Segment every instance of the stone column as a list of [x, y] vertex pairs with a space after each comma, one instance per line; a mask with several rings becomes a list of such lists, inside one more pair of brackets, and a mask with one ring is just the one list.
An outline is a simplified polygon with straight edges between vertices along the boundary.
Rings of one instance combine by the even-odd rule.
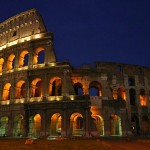
[[83, 136], [88, 137], [92, 136], [91, 135], [90, 133], [91, 131], [90, 127], [91, 125], [91, 119], [93, 118], [90, 117], [90, 113], [89, 109], [86, 109], [85, 112], [84, 124], [85, 130], [85, 135]]
[[51, 40], [48, 42], [47, 43], [45, 51], [45, 64], [48, 65], [48, 63], [55, 62], [56, 62], [56, 58], [54, 50], [52, 41]]
[[15, 55], [15, 59], [14, 57], [15, 60], [14, 69], [14, 72], [19, 66], [19, 57], [18, 50], [15, 51], [17, 51]]
[[67, 125], [68, 127], [67, 122], [68, 119], [66, 113], [66, 109], [63, 109], [62, 123], [61, 130], [61, 136], [63, 137], [67, 137]]
[[43, 101], [46, 101], [47, 95], [48, 95], [47, 90], [47, 85], [48, 83], [46, 74], [44, 74], [42, 80], [43, 78], [42, 85], [42, 89]]
[[28, 49], [29, 53], [28, 66], [30, 68], [32, 68], [33, 64], [33, 61], [34, 57], [33, 59], [34, 53], [34, 51], [32, 47], [31, 47]]
[[63, 74], [62, 83], [62, 95], [64, 96], [71, 95], [75, 95], [75, 91], [74, 91], [70, 76], [69, 70], [64, 70]]
[[109, 115], [104, 117], [105, 118], [104, 121], [104, 131], [105, 129], [104, 135], [106, 136], [110, 136], [110, 120]]
[[46, 135], [46, 111], [45, 110], [42, 112], [41, 125], [40, 137], [45, 137]]

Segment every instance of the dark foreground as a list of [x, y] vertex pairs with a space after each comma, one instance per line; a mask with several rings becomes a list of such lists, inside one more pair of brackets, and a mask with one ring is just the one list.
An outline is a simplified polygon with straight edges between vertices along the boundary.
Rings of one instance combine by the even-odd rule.
[[59, 139], [51, 140], [42, 139], [30, 140], [32, 141], [25, 139], [0, 139], [0, 150], [139, 150], [148, 150], [150, 147], [150, 139], [116, 139], [112, 138], [106, 139], [108, 138], [96, 139], [65, 139], [57, 138]]

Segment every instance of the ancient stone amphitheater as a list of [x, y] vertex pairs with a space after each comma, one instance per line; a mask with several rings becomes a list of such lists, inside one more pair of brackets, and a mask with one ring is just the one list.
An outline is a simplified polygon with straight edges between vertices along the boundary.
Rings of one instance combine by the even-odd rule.
[[97, 62], [93, 68], [88, 65], [84, 65], [80, 68], [74, 68], [67, 62], [58, 62], [56, 59], [53, 43], [53, 34], [47, 31], [40, 15], [35, 8], [10, 18], [0, 24], [0, 109], [0, 136], [5, 137], [50, 137], [59, 136], [63, 137], [82, 136], [88, 137], [103, 136], [116, 136], [139, 135], [150, 135], [150, 68], [134, 65], [117, 63]]

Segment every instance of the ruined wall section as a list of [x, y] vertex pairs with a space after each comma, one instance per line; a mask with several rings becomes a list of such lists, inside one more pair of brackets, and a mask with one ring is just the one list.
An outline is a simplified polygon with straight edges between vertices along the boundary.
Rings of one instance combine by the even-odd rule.
[[34, 9], [27, 11], [19, 14], [15, 16], [8, 19], [2, 23], [0, 25], [0, 46], [2, 46], [12, 41], [22, 38], [32, 35], [41, 33], [46, 32], [46, 29], [43, 22], [41, 17], [38, 12]]

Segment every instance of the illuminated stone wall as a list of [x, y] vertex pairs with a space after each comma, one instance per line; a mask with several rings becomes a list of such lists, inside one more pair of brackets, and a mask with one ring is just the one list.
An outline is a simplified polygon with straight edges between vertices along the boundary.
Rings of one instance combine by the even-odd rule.
[[150, 68], [127, 64], [115, 63], [97, 62], [94, 67], [90, 67], [90, 65], [84, 65], [80, 68], [72, 68], [68, 62], [57, 62], [53, 45], [53, 34], [46, 31], [44, 24], [40, 15], [35, 9], [32, 9], [12, 17], [0, 24], [0, 83], [0, 136], [29, 137], [45, 137], [60, 136], [64, 137], [81, 136], [91, 137], [108, 136], [118, 136], [150, 134]]
[[34, 9], [27, 11], [10, 18], [2, 23], [0, 25], [0, 46], [2, 46], [11, 42], [15, 40], [29, 36], [34, 34], [38, 34], [46, 31], [44, 24], [42, 23], [42, 19], [38, 13], [35, 9]]

